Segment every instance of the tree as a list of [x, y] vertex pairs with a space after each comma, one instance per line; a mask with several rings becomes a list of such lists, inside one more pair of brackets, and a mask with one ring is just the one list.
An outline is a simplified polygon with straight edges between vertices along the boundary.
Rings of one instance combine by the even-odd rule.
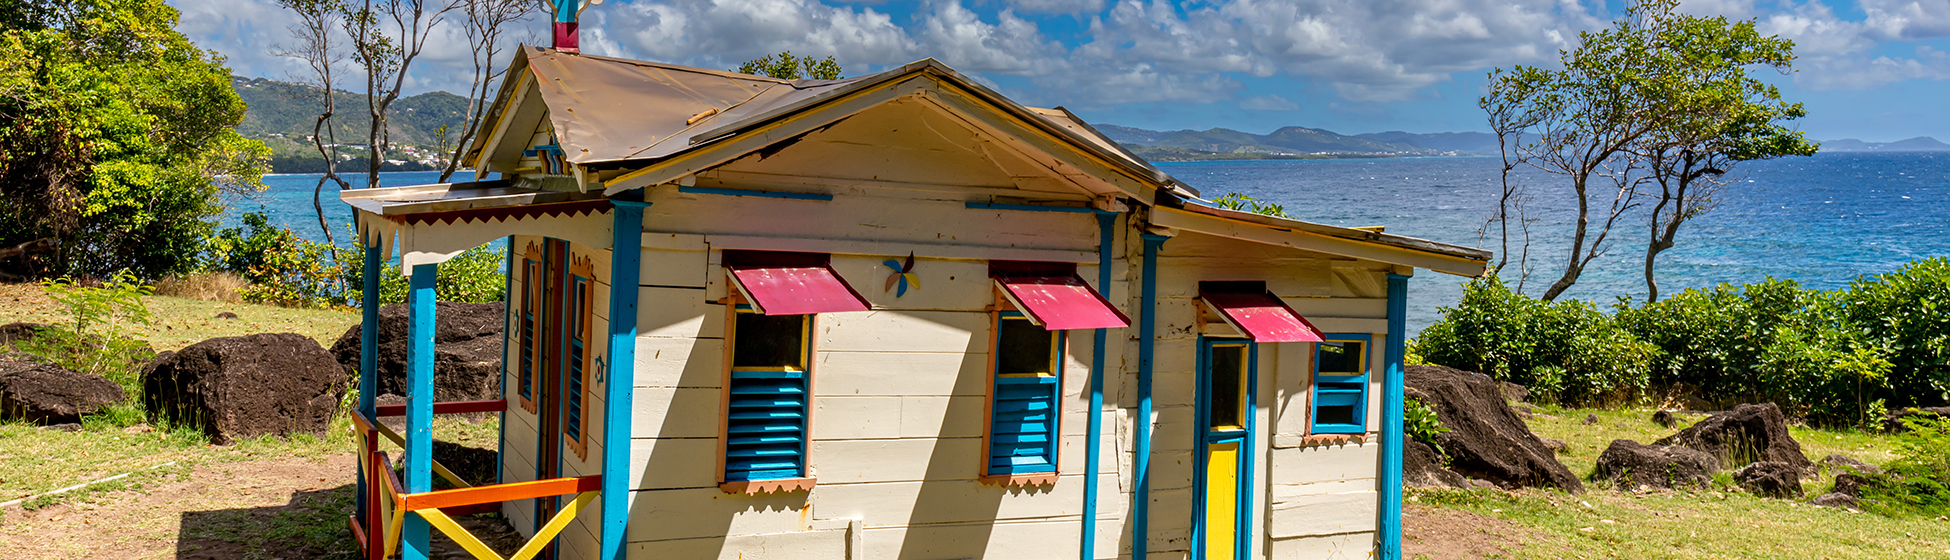
[[[1520, 66], [1491, 73], [1489, 93], [1478, 103], [1492, 116], [1516, 127], [1498, 132], [1531, 139], [1503, 146], [1506, 154], [1544, 171], [1566, 177], [1576, 196], [1577, 208], [1565, 270], [1541, 297], [1551, 301], [1575, 284], [1585, 267], [1606, 252], [1612, 229], [1627, 212], [1637, 207], [1651, 184], [1663, 187], [1654, 214], [1654, 248], [1672, 239], [1661, 228], [1676, 230], [1679, 224], [1712, 206], [1696, 187], [1700, 178], [1717, 176], [1713, 164], [1733, 158], [1735, 144], [1764, 149], [1740, 152], [1742, 157], [1770, 157], [1763, 153], [1794, 153], [1800, 138], [1777, 124], [1800, 116], [1800, 106], [1781, 103], [1777, 91], [1746, 76], [1744, 68], [1757, 64], [1784, 69], [1792, 62], [1792, 42], [1756, 34], [1752, 20], [1733, 25], [1723, 18], [1705, 18], [1677, 13], [1678, 0], [1641, 0], [1628, 7], [1626, 16], [1608, 29], [1581, 33], [1576, 48], [1560, 52], [1561, 70]], [[1595, 206], [1591, 191], [1607, 182], [1613, 196], [1608, 206]], [[1705, 158], [1702, 149], [1725, 142], [1726, 148], [1712, 149], [1721, 158]], [[1648, 271], [1660, 248], [1648, 251]]]
[[[459, 133], [453, 140], [454, 150], [443, 167], [440, 182], [446, 182], [456, 171], [460, 161], [478, 128], [480, 118], [490, 101], [488, 96], [497, 81], [506, 70], [494, 60], [509, 46], [504, 39], [504, 28], [510, 24], [526, 19], [535, 3], [530, 0], [464, 0], [460, 8], [464, 16], [464, 30], [469, 44], [473, 65], [472, 81], [468, 93], [468, 102], [464, 121]], [[440, 151], [444, 153], [448, 134], [444, 127], [441, 133]]]
[[340, 18], [346, 7], [341, 0], [279, 0], [279, 4], [299, 15], [299, 23], [288, 28], [297, 44], [290, 49], [280, 48], [273, 54], [295, 58], [304, 61], [311, 72], [311, 76], [295, 77], [294, 82], [318, 88], [320, 95], [321, 110], [314, 122], [313, 144], [324, 161], [324, 173], [315, 185], [313, 201], [320, 228], [324, 232], [328, 244], [333, 244], [333, 229], [327, 220], [322, 201], [322, 189], [329, 182], [335, 183], [341, 191], [351, 188], [336, 172], [336, 136], [331, 121], [335, 113], [335, 93], [338, 86], [335, 71], [346, 55], [337, 46]]
[[1665, 59], [1659, 65], [1677, 70], [1669, 79], [1678, 85], [1654, 131], [1631, 148], [1645, 161], [1658, 190], [1648, 218], [1649, 237], [1643, 265], [1649, 303], [1657, 301], [1660, 294], [1655, 275], [1656, 256], [1675, 245], [1675, 238], [1682, 224], [1715, 208], [1722, 190], [1733, 181], [1728, 176], [1739, 162], [1815, 153], [1818, 146], [1784, 124], [1806, 115], [1801, 104], [1784, 102], [1777, 88], [1749, 77], [1748, 66], [1765, 66], [1787, 73], [1794, 59], [1792, 42], [1775, 36], [1760, 36], [1753, 20], [1731, 23], [1723, 17], [1710, 18], [1672, 13], [1677, 3], [1673, 0], [1660, 0], [1646, 3], [1665, 23], [1654, 44], [1654, 56]]
[[268, 169], [269, 149], [233, 131], [246, 111], [219, 56], [196, 47], [173, 29], [179, 13], [161, 0], [40, 0], [0, 11], [0, 136], [0, 243], [11, 244], [50, 237], [60, 244], [49, 267], [39, 273], [109, 276], [124, 270], [149, 278], [190, 268], [214, 228], [222, 192], [247, 193], [262, 189], [261, 177]]
[[422, 52], [433, 31], [457, 5], [444, 0], [363, 0], [357, 7], [348, 5], [341, 15], [343, 25], [350, 39], [352, 57], [365, 73], [369, 120], [367, 151], [367, 188], [380, 187], [380, 171], [390, 144], [387, 123], [390, 107], [399, 97], [412, 64]]
[[816, 59], [809, 57], [796, 57], [787, 50], [775, 56], [769, 55], [743, 63], [736, 71], [743, 74], [762, 75], [782, 79], [803, 79], [836, 80], [841, 79], [842, 68], [832, 55], [822, 59]]

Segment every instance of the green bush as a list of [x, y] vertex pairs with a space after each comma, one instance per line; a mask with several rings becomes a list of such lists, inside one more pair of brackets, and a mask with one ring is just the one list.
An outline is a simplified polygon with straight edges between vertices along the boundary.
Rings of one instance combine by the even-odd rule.
[[91, 422], [105, 419], [117, 427], [140, 422], [141, 369], [155, 354], [146, 342], [135, 337], [135, 326], [148, 324], [154, 319], [141, 298], [148, 295], [148, 287], [137, 281], [131, 273], [123, 271], [99, 286], [85, 286], [68, 279], [49, 280], [42, 283], [43, 291], [65, 311], [65, 321], [54, 323], [29, 339], [14, 342], [14, 349], [37, 357], [72, 371], [99, 376], [122, 387], [130, 399], [86, 419]]
[[1626, 402], [1640, 398], [1647, 387], [1652, 364], [1659, 349], [1635, 337], [1589, 303], [1580, 301], [1543, 302], [1511, 291], [1498, 278], [1490, 277], [1470, 281], [1458, 306], [1441, 308], [1441, 319], [1425, 329], [1411, 343], [1414, 353], [1430, 363], [1483, 373], [1494, 378], [1524, 385], [1543, 398], [1573, 405]]
[[1409, 398], [1404, 401], [1404, 417], [1405, 431], [1410, 438], [1428, 445], [1440, 456], [1444, 453], [1436, 437], [1451, 430], [1441, 424], [1438, 414], [1431, 406], [1417, 399]]
[[1888, 399], [1891, 407], [1932, 406], [1950, 400], [1950, 259], [1938, 257], [1916, 261], [1895, 273], [1858, 278], [1840, 293], [1848, 327], [1859, 330], [1868, 338], [1886, 345], [1890, 365]]
[[1895, 448], [1897, 459], [1884, 465], [1886, 473], [1868, 475], [1869, 481], [1862, 490], [1863, 503], [1869, 510], [1884, 514], [1917, 513], [1928, 515], [1950, 515], [1950, 461], [1950, 419], [1928, 415], [1916, 415], [1901, 419], [1908, 431], [1897, 436]]
[[[246, 301], [292, 307], [357, 307], [362, 301], [364, 253], [358, 248], [336, 247], [303, 239], [288, 229], [271, 226], [266, 216], [254, 213], [244, 215], [245, 227], [224, 229], [211, 243], [205, 258], [205, 267], [237, 273], [252, 284], [241, 291]], [[503, 301], [505, 294], [505, 251], [482, 245], [463, 252], [438, 266], [435, 291], [440, 301], [477, 302]], [[380, 304], [404, 303], [409, 283], [396, 264], [381, 266]]]
[[1636, 308], [1622, 301], [1615, 306], [1614, 318], [1622, 327], [1661, 350], [1652, 365], [1652, 382], [1664, 386], [1685, 382], [1708, 392], [1707, 397], [1715, 399], [1735, 398], [1759, 393], [1757, 369], [1779, 323], [1806, 306], [1812, 294], [1791, 281], [1770, 279], [1740, 287], [1723, 284], [1706, 290], [1688, 289], [1667, 299]]

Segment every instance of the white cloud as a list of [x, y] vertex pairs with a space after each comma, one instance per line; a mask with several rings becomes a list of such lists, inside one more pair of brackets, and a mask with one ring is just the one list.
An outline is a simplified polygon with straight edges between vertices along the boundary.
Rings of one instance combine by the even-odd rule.
[[892, 22], [891, 17], [870, 8], [856, 9], [824, 5], [812, 0], [675, 0], [666, 2], [615, 3], [603, 6], [604, 47], [619, 49], [618, 55], [712, 68], [732, 68], [743, 61], [788, 50], [796, 55], [820, 57], [834, 56], [854, 75], [868, 66], [904, 63], [919, 58], [907, 32]]
[[1104, 0], [1007, 0], [1007, 4], [1014, 10], [1023, 13], [1062, 14], [1092, 14], [1100, 12], [1104, 9]]
[[1819, 59], [1804, 65], [1801, 73], [1797, 75], [1797, 81], [1816, 89], [1861, 90], [1907, 80], [1950, 80], [1950, 54], [1927, 46], [1919, 46], [1915, 58], [1894, 58], [1886, 56]]
[[1277, 95], [1263, 95], [1250, 97], [1244, 100], [1240, 105], [1242, 109], [1258, 111], [1293, 111], [1301, 108], [1298, 104]]
[[1885, 37], [1909, 40], [1919, 40], [1950, 37], [1950, 0], [1860, 0], [1860, 6], [1866, 16], [1865, 24]]

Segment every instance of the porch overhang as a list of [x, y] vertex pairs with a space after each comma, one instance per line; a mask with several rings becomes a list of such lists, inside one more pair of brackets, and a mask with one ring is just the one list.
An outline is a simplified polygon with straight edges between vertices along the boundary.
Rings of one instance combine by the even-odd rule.
[[1485, 273], [1491, 256], [1490, 252], [1420, 239], [1365, 230], [1324, 225], [1189, 204], [1184, 204], [1181, 209], [1162, 205], [1152, 207], [1150, 223], [1155, 226], [1189, 231], [1334, 255], [1430, 270], [1467, 277], [1480, 277]]
[[403, 272], [416, 265], [442, 263], [465, 250], [511, 235], [528, 234], [543, 235], [574, 242], [596, 249], [610, 249], [613, 240], [612, 219], [590, 219], [611, 212], [614, 204], [597, 193], [547, 190], [517, 185], [504, 180], [348, 190], [341, 193], [341, 200], [357, 210], [362, 243], [379, 248], [388, 259], [397, 243]]

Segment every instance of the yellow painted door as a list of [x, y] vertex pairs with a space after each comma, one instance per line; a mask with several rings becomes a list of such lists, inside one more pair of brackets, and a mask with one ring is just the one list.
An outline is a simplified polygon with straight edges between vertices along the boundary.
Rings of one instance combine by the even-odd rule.
[[1205, 534], [1205, 560], [1234, 560], [1237, 547], [1237, 526], [1236, 520], [1238, 483], [1237, 479], [1239, 442], [1208, 444], [1206, 469]]

